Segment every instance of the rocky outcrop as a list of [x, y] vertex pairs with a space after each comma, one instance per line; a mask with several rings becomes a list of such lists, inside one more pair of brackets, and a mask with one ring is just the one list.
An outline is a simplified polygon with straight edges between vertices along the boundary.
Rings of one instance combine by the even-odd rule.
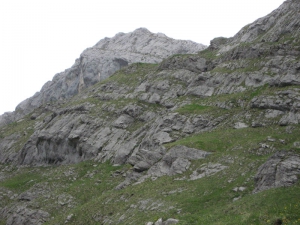
[[53, 79], [45, 84], [42, 89], [33, 96], [25, 100], [18, 105], [15, 112], [8, 119], [8, 115], [0, 116], [0, 126], [20, 118], [29, 113], [39, 106], [48, 102], [69, 98], [79, 93], [85, 88], [90, 86], [108, 77], [122, 68], [134, 63], [140, 62], [145, 63], [158, 63], [168, 56], [175, 54], [185, 54], [196, 53], [205, 48], [205, 46], [191, 41], [177, 40], [170, 38], [165, 35], [160, 33], [156, 34], [152, 33], [143, 27], [129, 33], [119, 33], [112, 38], [105, 38], [101, 40], [94, 46], [85, 50], [75, 62], [73, 66], [63, 72], [56, 74]]
[[179, 69], [184, 69], [189, 70], [189, 71], [198, 73], [207, 71], [212, 69], [213, 66], [210, 63], [210, 61], [208, 61], [204, 58], [200, 57], [196, 55], [192, 55], [184, 57], [177, 56], [171, 57], [163, 61], [160, 65], [159, 69], [162, 70], [170, 69], [174, 70]]
[[7, 112], [2, 115], [0, 115], [0, 127], [7, 125], [15, 121], [15, 117], [14, 113], [11, 112]]
[[[245, 28], [238, 35], [231, 39], [220, 38], [214, 39], [208, 49], [197, 54], [168, 56], [175, 53], [195, 53], [204, 47], [190, 41], [177, 41], [160, 34], [153, 34], [145, 29], [140, 29], [128, 34], [121, 33], [112, 38], [106, 38], [84, 52], [71, 68], [55, 76], [53, 80], [44, 85], [41, 92], [20, 104], [14, 114], [5, 114], [4, 122], [15, 120], [34, 110], [30, 117], [32, 133], [28, 135], [20, 132], [8, 132], [1, 139], [0, 146], [1, 150], [0, 159], [2, 163], [12, 162], [18, 165], [39, 165], [75, 163], [92, 159], [99, 162], [109, 161], [115, 165], [130, 164], [133, 170], [127, 183], [140, 178], [138, 174], [143, 173], [153, 176], [174, 175], [184, 173], [193, 159], [200, 159], [208, 154], [195, 149], [184, 147], [168, 149], [167, 145], [190, 135], [213, 130], [217, 128], [252, 128], [265, 127], [269, 124], [277, 124], [284, 126], [300, 124], [299, 104], [300, 106], [299, 88], [294, 87], [300, 84], [299, 75], [300, 70], [299, 61], [300, 48], [297, 41], [292, 43], [273, 42], [269, 44], [265, 41], [256, 42], [254, 28], [261, 25], [257, 21], [247, 29]], [[193, 175], [192, 180], [216, 173], [226, 168], [224, 164], [214, 163], [199, 168]], [[269, 20], [272, 16], [279, 21], [283, 18], [287, 18], [283, 12], [296, 10], [299, 3], [295, 1], [287, 1], [281, 8], [261, 21]], [[94, 84], [112, 74], [115, 70], [119, 70], [113, 79], [104, 81], [85, 92], [80, 92], [84, 88]], [[277, 33], [276, 29], [282, 29], [273, 24], [273, 29], [265, 28], [262, 34], [268, 33], [269, 37]], [[263, 110], [255, 119], [248, 111], [254, 111]], [[190, 110], [184, 111], [184, 106], [199, 107], [197, 111]], [[136, 62], [156, 63], [162, 61], [159, 65], [132, 64]], [[291, 18], [293, 24], [298, 24], [299, 18], [293, 14]], [[229, 110], [238, 107], [239, 113], [233, 116]], [[213, 113], [205, 113], [205, 108], [216, 109]], [[63, 99], [79, 94], [69, 102]], [[226, 100], [226, 95], [235, 96]], [[260, 94], [270, 87], [269, 92]], [[285, 89], [277, 90], [278, 86]], [[244, 97], [241, 93], [248, 93]]]
[[225, 45], [222, 49], [222, 51], [226, 51], [231, 48], [243, 42], [248, 43], [255, 41], [264, 42], [277, 42], [281, 40], [281, 38], [288, 34], [291, 37], [298, 37], [300, 24], [298, 12], [299, 8], [300, 8], [299, 1], [295, 0], [287, 0], [277, 9], [272, 12], [268, 15], [264, 17], [258, 19], [254, 22], [246, 26], [232, 38], [232, 41], [230, 42], [231, 46]]
[[[237, 201], [246, 196], [251, 199], [254, 193], [274, 188], [290, 186], [297, 183], [300, 175], [299, 136], [300, 112], [300, 66], [299, 62], [300, 46], [298, 31], [286, 32], [298, 24], [299, 13], [289, 14], [299, 8], [297, 1], [286, 1], [280, 8], [268, 16], [243, 29], [238, 35], [232, 38], [217, 38], [211, 41], [210, 47], [196, 54], [177, 54], [164, 59], [159, 65], [133, 62], [137, 59], [144, 62], [156, 63], [171, 54], [168, 49], [184, 53], [173, 41], [160, 34], [155, 35], [142, 28], [129, 34], [119, 34], [112, 38], [105, 39], [83, 53], [72, 68], [58, 75], [31, 99], [20, 104], [16, 112], [3, 115], [0, 120], [3, 125], [0, 129], [0, 222], [9, 224], [72, 223], [92, 223], [114, 224], [143, 223], [155, 225], [178, 224], [178, 219], [165, 219], [177, 214], [182, 223], [197, 223], [206, 224], [211, 222], [211, 211], [215, 205], [224, 213], [235, 216], [239, 203], [228, 209], [228, 200]], [[243, 215], [236, 220], [251, 224], [252, 219], [250, 206], [245, 219]], [[117, 73], [86, 90], [82, 90], [118, 69]], [[298, 190], [297, 186], [288, 190], [286, 204]], [[272, 20], [281, 22], [287, 18], [291, 19], [286, 27], [277, 26]], [[274, 202], [264, 199], [266, 208], [272, 209]], [[275, 154], [262, 165], [261, 161], [271, 154]], [[262, 217], [258, 223], [265, 223], [270, 217]], [[179, 42], [184, 46], [195, 46], [190, 42]], [[255, 187], [253, 191], [252, 175], [255, 171]], [[270, 196], [276, 196], [278, 189], [270, 192]], [[272, 39], [278, 34], [282, 35], [276, 42]], [[205, 217], [199, 217], [199, 209]], [[23, 115], [32, 112], [28, 117]]]
[[294, 184], [298, 181], [300, 173], [300, 157], [298, 154], [284, 151], [281, 151], [276, 153], [265, 162], [264, 164], [260, 166], [257, 173], [254, 178], [255, 182], [255, 188], [253, 192], [258, 192], [272, 188], [281, 187], [286, 187], [290, 186]]
[[190, 148], [185, 147], [187, 146], [177, 146], [170, 149], [167, 154], [165, 154], [161, 161], [156, 164], [148, 170], [148, 175], [152, 176], [153, 177], [159, 177], [165, 175], [169, 175], [181, 174], [186, 171], [189, 167], [191, 163], [190, 161], [193, 160], [202, 159], [209, 155], [210, 153], [196, 149]]
[[153, 222], [148, 222], [144, 225], [167, 225], [176, 224], [180, 221], [176, 219], [170, 218], [164, 221], [163, 220], [161, 217], [160, 219], [158, 219], [155, 223]]
[[14, 225], [16, 224], [31, 225], [33, 224], [40, 225], [44, 223], [48, 220], [50, 219], [50, 214], [42, 210], [40, 210], [30, 209], [24, 206], [17, 206], [17, 207], [14, 211], [9, 215], [7, 220], [6, 225]]

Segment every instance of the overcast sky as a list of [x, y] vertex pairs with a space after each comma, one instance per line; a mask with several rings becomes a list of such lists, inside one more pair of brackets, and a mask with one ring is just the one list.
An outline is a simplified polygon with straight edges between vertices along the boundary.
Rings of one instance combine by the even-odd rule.
[[54, 0], [49, 1], [43, 0], [10, 0], [0, 2], [0, 46], [1, 50], [0, 67], [1, 76], [0, 89], [0, 115], [7, 111], [13, 111], [18, 104], [41, 89], [42, 85], [53, 77], [57, 73], [71, 67], [82, 51], [87, 48], [92, 46], [105, 37], [111, 37], [120, 32], [130, 32], [140, 27], [144, 27], [155, 33], [160, 32], [176, 39], [186, 39], [208, 45], [211, 39], [221, 36], [230, 37], [237, 33], [242, 27], [269, 13], [282, 4], [285, 0], [176, 0], [154, 0], [150, 1], [136, 0]]

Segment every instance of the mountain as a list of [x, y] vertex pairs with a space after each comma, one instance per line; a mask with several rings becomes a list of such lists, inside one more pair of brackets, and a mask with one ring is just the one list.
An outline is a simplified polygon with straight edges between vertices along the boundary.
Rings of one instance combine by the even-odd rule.
[[[161, 56], [159, 61], [124, 63], [114, 74], [67, 97], [39, 104], [20, 119], [0, 128], [0, 224], [156, 224], [295, 224], [299, 223], [300, 175], [300, 38], [299, 33], [300, 17], [298, 0], [289, 0], [268, 15], [246, 26], [232, 38], [219, 37], [212, 40], [210, 46], [203, 50], [188, 53], [181, 50], [181, 54]], [[111, 39], [104, 39], [94, 46], [95, 50], [85, 50], [96, 59], [101, 58], [102, 49], [125, 48], [127, 55], [132, 46], [141, 46], [139, 52], [144, 55], [158, 55], [154, 47], [148, 48], [143, 40], [136, 41], [128, 37], [136, 33], [150, 33], [144, 29], [139, 29], [131, 34], [119, 34]], [[122, 60], [129, 62], [129, 57], [122, 56]], [[175, 49], [171, 43], [169, 49]]]
[[24, 116], [31, 112], [36, 108], [48, 102], [67, 99], [79, 93], [84, 89], [108, 77], [120, 69], [133, 63], [141, 62], [146, 63], [158, 63], [168, 56], [175, 54], [196, 53], [207, 46], [190, 41], [184, 40], [176, 40], [168, 37], [162, 33], [155, 34], [144, 28], [139, 28], [132, 32], [128, 33], [119, 33], [112, 38], [105, 38], [101, 40], [94, 46], [85, 50], [75, 62], [73, 66], [63, 72], [56, 74], [52, 81], [47, 82], [42, 88], [40, 92], [20, 103], [16, 108], [15, 112], [11, 113], [6, 113], [0, 117], [0, 126], [7, 124], [20, 119]]

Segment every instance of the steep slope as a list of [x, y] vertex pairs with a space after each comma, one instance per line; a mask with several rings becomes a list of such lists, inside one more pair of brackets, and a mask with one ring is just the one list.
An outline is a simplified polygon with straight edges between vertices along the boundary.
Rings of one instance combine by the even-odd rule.
[[205, 48], [205, 46], [191, 41], [179, 40], [172, 39], [161, 33], [155, 34], [144, 28], [140, 28], [130, 33], [119, 33], [112, 38], [106, 38], [100, 41], [94, 46], [85, 50], [75, 62], [73, 66], [63, 72], [56, 74], [53, 79], [45, 84], [40, 91], [30, 98], [20, 103], [16, 108], [15, 112], [3, 114], [0, 118], [0, 126], [17, 120], [28, 114], [41, 105], [51, 101], [55, 101], [72, 97], [86, 88], [108, 77], [118, 70], [125, 66], [138, 62], [149, 63], [156, 63], [160, 62], [165, 58], [173, 54], [192, 53], [196, 53]]
[[255, 41], [262, 42], [287, 42], [293, 39], [298, 39], [300, 30], [299, 15], [299, 2], [292, 0], [287, 0], [277, 9], [268, 15], [257, 20], [251, 24], [246, 26], [232, 38], [231, 44], [235, 44], [255, 42]]
[[[0, 129], [0, 182], [0, 224], [13, 224], [19, 221], [29, 221], [36, 224], [134, 224], [167, 224], [171, 221], [180, 224], [299, 224], [300, 174], [300, 49], [299, 34], [294, 29], [300, 20], [299, 1], [294, 0], [285, 2], [279, 9], [247, 26], [233, 38], [215, 38], [208, 48], [196, 54], [184, 54], [171, 56], [158, 64], [136, 63], [126, 66], [111, 76], [86, 89], [69, 99], [42, 105], [22, 119]], [[285, 33], [293, 36], [281, 36], [275, 40], [266, 38], [278, 36], [283, 28], [274, 24], [269, 26], [270, 21], [286, 21], [294, 26], [285, 26]], [[267, 26], [257, 37], [251, 27]], [[109, 46], [110, 42], [101, 41], [98, 46]], [[264, 42], [259, 38], [264, 36]]]

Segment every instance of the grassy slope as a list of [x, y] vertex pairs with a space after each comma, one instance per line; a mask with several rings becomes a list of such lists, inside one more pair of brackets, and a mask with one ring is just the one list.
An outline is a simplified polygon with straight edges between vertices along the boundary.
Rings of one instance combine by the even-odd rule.
[[[121, 190], [113, 189], [124, 179], [122, 173], [132, 169], [129, 165], [114, 167], [107, 163], [101, 164], [89, 161], [73, 165], [54, 167], [25, 168], [19, 169], [13, 167], [8, 173], [3, 170], [6, 165], [0, 165], [3, 174], [10, 176], [0, 182], [0, 188], [11, 191], [17, 195], [40, 185], [48, 188], [49, 196], [36, 199], [30, 207], [44, 210], [50, 213], [52, 218], [45, 224], [63, 224], [69, 214], [74, 215], [68, 224], [101, 224], [105, 221], [112, 224], [143, 224], [148, 221], [155, 221], [161, 217], [165, 219], [172, 217], [180, 220], [180, 225], [187, 224], [273, 224], [278, 219], [283, 220], [284, 224], [300, 224], [300, 184], [287, 188], [279, 188], [266, 191], [256, 194], [251, 194], [254, 187], [253, 177], [258, 168], [274, 151], [282, 149], [300, 151], [293, 148], [293, 143], [299, 140], [299, 125], [293, 125], [294, 133], [286, 133], [286, 127], [280, 127], [275, 122], [260, 128], [248, 128], [236, 130], [229, 125], [234, 117], [245, 114], [245, 109], [236, 104], [237, 100], [241, 99], [248, 102], [254, 97], [263, 94], [271, 94], [284, 88], [259, 87], [246, 92], [228, 95], [216, 96], [204, 99], [189, 97], [190, 104], [177, 109], [179, 113], [189, 115], [204, 114], [218, 116], [225, 113], [229, 122], [210, 132], [197, 134], [183, 138], [165, 146], [169, 148], [178, 145], [183, 145], [213, 152], [207, 159], [193, 161], [190, 169], [184, 174], [172, 177], [161, 177], [154, 181], [150, 179], [141, 184], [133, 185]], [[155, 71], [156, 66], [137, 64], [136, 72], [128, 73], [121, 71], [107, 80], [89, 89], [86, 93], [93, 88], [97, 90], [104, 83], [112, 82], [137, 85], [149, 71]], [[192, 181], [179, 179], [184, 177], [189, 178], [190, 174], [205, 163], [221, 163], [226, 169], [212, 176]], [[13, 124], [3, 129], [2, 134], [7, 135], [34, 125], [28, 118], [19, 124]], [[100, 101], [92, 97], [87, 98], [83, 101], [76, 96], [68, 105], [76, 105], [86, 101], [96, 104], [99, 109], [103, 106]], [[70, 207], [58, 204], [58, 196], [66, 194], [73, 196]], [[231, 110], [216, 108], [213, 103], [218, 101], [232, 102], [233, 106]], [[0, 207], [8, 206], [15, 201], [8, 196], [2, 195]], [[262, 110], [246, 108], [247, 112], [252, 115], [248, 122], [260, 114]], [[126, 100], [114, 100], [109, 103], [119, 107], [126, 105]], [[267, 143], [271, 147], [263, 151], [259, 150], [261, 143]], [[242, 192], [234, 192], [233, 188], [242, 186], [247, 188]], [[268, 143], [268, 136], [275, 138], [276, 142]], [[286, 144], [282, 144], [278, 139], [284, 139]], [[91, 115], [97, 116], [95, 109]], [[130, 128], [137, 129], [139, 124]], [[241, 198], [234, 202], [233, 198]], [[182, 96], [178, 101], [185, 100]], [[6, 222], [0, 220], [0, 225]], [[68, 171], [73, 171], [68, 176]]]

